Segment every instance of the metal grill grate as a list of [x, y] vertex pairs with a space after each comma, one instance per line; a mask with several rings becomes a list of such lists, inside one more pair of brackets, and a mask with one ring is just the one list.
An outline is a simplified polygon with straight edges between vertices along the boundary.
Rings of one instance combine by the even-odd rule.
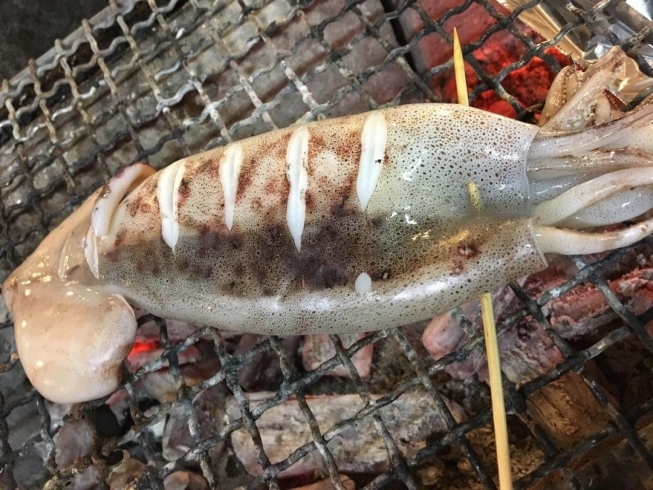
[[[520, 119], [530, 120], [534, 114], [501, 82], [538, 57], [556, 73], [561, 65], [548, 49], [571, 38], [599, 36], [623, 47], [647, 75], [653, 76], [644, 42], [653, 29], [649, 22], [635, 35], [619, 36], [603, 21], [620, 2], [566, 2], [567, 22], [550, 41], [531, 34], [516, 18], [544, 4], [538, 0], [524, 2], [509, 15], [490, 0], [449, 2], [453, 7], [434, 17], [427, 2], [380, 0], [236, 0], [141, 0], [111, 0], [109, 7], [11, 81], [2, 83], [0, 119], [0, 279], [4, 279], [71, 210], [120, 168], [142, 159], [158, 169], [184, 156], [302, 120], [319, 119], [409, 102], [442, 100], [441, 82], [451, 77], [451, 61], [430, 66], [423, 60], [425, 41], [451, 46], [449, 23], [470, 9], [480, 9], [492, 24], [465, 46], [466, 60], [479, 81], [469, 97], [474, 105], [491, 93]], [[419, 326], [371, 334], [347, 348], [339, 336], [330, 336], [337, 355], [310, 372], [300, 369], [280, 338], [267, 337], [246, 353], [235, 353], [230, 337], [210, 328], [197, 330], [180, 343], [171, 342], [166, 322], [146, 314], [138, 324], [156, 323], [163, 354], [132, 373], [127, 365], [124, 374], [130, 421], [114, 432], [106, 428], [105, 400], [75, 406], [59, 420], [52, 420], [58, 410], [35, 393], [24, 378], [13, 344], [13, 326], [8, 319], [1, 325], [3, 362], [0, 366], [0, 487], [10, 488], [61, 488], [92, 465], [105, 481], [122, 448], [146, 462], [137, 488], [163, 488], [163, 480], [174, 471], [195, 467], [212, 486], [287, 487], [279, 475], [306, 456], [317, 453], [323, 474], [339, 489], [345, 488], [332, 441], [364, 429], [367, 420], [386, 449], [390, 469], [352, 476], [358, 488], [496, 488], [494, 464], [478, 436], [492, 424], [489, 403], [483, 398], [464, 421], [457, 420], [444, 397], [453, 390], [446, 382], [445, 368], [483, 351], [483, 339], [459, 309], [453, 315], [471, 339], [462, 348], [434, 362], [413, 335]], [[526, 382], [517, 384], [504, 377], [511, 428], [522, 434], [513, 444], [530, 444], [535, 463], [517, 474], [516, 488], [570, 481], [574, 488], [592, 488], [581, 460], [624, 438], [640, 475], [653, 476], [651, 438], [644, 433], [653, 410], [652, 397], [631, 398], [627, 407], [608, 391], [600, 372], [587, 366], [623, 344], [637, 353], [651, 369], [653, 341], [644, 327], [653, 317], [649, 311], [636, 317], [606, 283], [621, 263], [634, 256], [650, 256], [649, 241], [589, 263], [586, 258], [575, 258], [578, 274], [534, 300], [517, 283], [510, 286], [524, 305], [497, 327], [503, 333], [531, 315], [564, 357], [556, 367]], [[527, 398], [570, 373], [576, 373], [602, 411], [594, 431], [564, 446], [543, 429]], [[542, 312], [544, 305], [587, 284], [596, 285], [618, 318], [616, 325], [586, 343], [565, 340]], [[313, 438], [273, 465], [264, 449], [261, 418], [293, 398]], [[406, 442], [397, 437], [397, 426], [410, 423], [391, 409], [402, 397], [422, 392], [444, 424], [439, 436]], [[270, 397], [256, 402], [241, 386], [238, 373], [265, 354], [279, 361], [281, 374]], [[360, 396], [360, 408], [327, 429], [319, 424], [310, 397], [322, 393], [352, 393]], [[86, 420], [92, 441], [90, 453], [70, 465], [57, 465], [56, 434]], [[508, 33], [524, 54], [491, 75], [472, 53], [501, 33]], [[222, 367], [198, 383], [187, 383], [180, 357], [189, 347], [209, 340]], [[395, 377], [362, 379], [351, 358], [368, 345], [396, 354]], [[175, 412], [187, 420], [190, 437], [186, 453], [168, 462], [162, 457], [161, 424], [169, 424]], [[207, 433], [194, 400], [218, 388], [232, 400], [237, 416], [230, 416], [223, 397], [219, 413], [228, 416]], [[142, 393], [142, 380], [167, 365], [176, 399], [155, 403]], [[247, 477], [230, 446], [238, 430], [250, 436], [261, 474]], [[342, 364], [350, 375], [350, 381], [325, 380], [325, 373]], [[429, 481], [429, 469], [438, 467], [448, 480]], [[483, 395], [482, 382], [471, 380], [471, 384]], [[223, 442], [228, 447], [215, 456]]]

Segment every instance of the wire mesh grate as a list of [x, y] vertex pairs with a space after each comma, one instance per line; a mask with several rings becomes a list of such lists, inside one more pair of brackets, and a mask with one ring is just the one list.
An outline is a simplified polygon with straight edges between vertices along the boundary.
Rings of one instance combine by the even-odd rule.
[[[493, 0], [468, 0], [436, 3], [394, 0], [217, 0], [110, 0], [107, 8], [2, 87], [0, 118], [0, 271], [3, 280], [69, 212], [121, 167], [140, 160], [160, 168], [182, 157], [296, 122], [314, 120], [412, 102], [446, 100], [452, 77], [451, 27], [478, 19], [477, 33], [462, 47], [474, 85], [469, 101], [530, 121], [543, 101], [541, 95], [524, 93], [511, 77], [533, 63], [542, 63], [542, 74], [551, 78], [567, 60], [550, 50], [570, 38], [600, 36], [622, 46], [646, 74], [652, 75], [644, 40], [651, 34], [651, 25], [622, 38], [604, 21], [620, 2], [564, 2], [568, 18], [555, 35], [545, 40], [518, 19], [546, 3], [540, 0], [521, 2], [511, 13]], [[0, 487], [5, 488], [93, 488], [92, 483], [112, 481], [115, 489], [135, 478], [134, 488], [163, 488], [176, 471], [200, 473], [211, 487], [286, 488], [304, 481], [292, 468], [312, 466], [337, 489], [350, 488], [346, 474], [358, 488], [496, 488], [491, 438], [482, 438], [492, 422], [486, 388], [478, 378], [452, 384], [445, 371], [483, 352], [483, 338], [460, 308], [452, 314], [470, 340], [450, 354], [433, 361], [418, 339], [424, 325], [371, 333], [348, 345], [342, 336], [328, 338], [333, 354], [311, 370], [300, 367], [290, 340], [274, 337], [257, 338], [247, 350], [237, 349], [242, 339], [210, 328], [197, 328], [181, 338], [167, 321], [145, 314], [138, 327], [156, 332], [156, 354], [137, 367], [124, 365], [124, 388], [107, 399], [69, 407], [54, 406], [38, 395], [26, 380], [14, 349], [12, 323], [7, 317], [1, 326], [3, 362], [0, 366]], [[608, 442], [627, 445], [647, 479], [653, 474], [648, 428], [653, 408], [648, 387], [641, 396], [616, 396], [602, 368], [613, 358], [606, 356], [626, 344], [651, 371], [653, 342], [646, 329], [652, 309], [635, 316], [608, 285], [622, 265], [652, 257], [650, 240], [599, 258], [574, 258], [575, 276], [534, 298], [518, 283], [509, 287], [522, 305], [497, 326], [504, 335], [531, 317], [561, 357], [545, 371], [516, 382], [504, 371], [506, 403], [515, 445], [530, 445], [523, 451], [524, 467], [516, 467], [516, 488], [552, 488], [562, 480], [579, 488], [591, 488], [582, 458], [597, 458]], [[562, 335], [544, 310], [548, 303], [589, 286], [599, 291], [612, 313], [611, 327], [578, 342]], [[551, 432], [532, 397], [558, 387], [562, 379], [581, 387], [593, 398], [583, 416], [591, 428], [569, 437]], [[267, 418], [295, 417], [302, 436], [281, 458], [269, 443], [273, 427]], [[343, 457], [343, 446], [355, 438], [369, 439], [383, 461], [364, 471]], [[519, 59], [479, 61], [478, 54], [496, 41], [511, 46]], [[377, 374], [363, 378], [354, 359], [374, 346]], [[85, 452], [65, 458], [64, 442], [73, 433], [87, 438]], [[336, 422], [326, 424], [327, 395], [348, 400]], [[279, 368], [254, 389], [243, 386], [251, 375], [269, 365]], [[203, 371], [187, 359], [193, 348], [202, 352]], [[349, 376], [338, 380], [325, 376], [340, 365]], [[414, 421], [408, 411], [417, 406], [430, 415]], [[453, 397], [468, 403], [465, 416], [450, 402]], [[188, 433], [173, 430], [179, 418]], [[175, 447], [169, 443], [173, 435], [184, 440]], [[261, 396], [261, 385], [275, 388]], [[252, 449], [245, 462], [242, 448]]]

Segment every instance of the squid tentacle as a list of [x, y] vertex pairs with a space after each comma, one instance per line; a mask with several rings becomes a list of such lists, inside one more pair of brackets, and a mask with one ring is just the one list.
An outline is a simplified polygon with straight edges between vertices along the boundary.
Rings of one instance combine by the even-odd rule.
[[[616, 49], [609, 52], [597, 62], [592, 65], [580, 76], [574, 67], [566, 67], [560, 75], [555, 80], [550, 90], [546, 105], [541, 115], [540, 124], [543, 132], [555, 132], [584, 124], [577, 108], [583, 108], [585, 112], [595, 103], [603, 91], [618, 78], [620, 68], [625, 64], [626, 56], [622, 50]], [[580, 83], [571, 84], [575, 88], [569, 94], [569, 78], [582, 76], [582, 89], [579, 89]], [[564, 102], [561, 106], [560, 101], [553, 101], [554, 97], [561, 97]]]
[[653, 217], [624, 229], [607, 232], [587, 232], [543, 226], [535, 226], [533, 233], [535, 238], [542, 253], [552, 253], [566, 255], [577, 255], [599, 253], [613, 250], [632, 245], [649, 236], [653, 230]]
[[650, 125], [653, 121], [653, 97], [646, 100], [639, 106], [621, 118], [587, 128], [565, 132], [556, 132], [552, 133], [541, 131], [535, 137], [529, 151], [529, 169], [540, 160], [571, 155], [581, 155], [587, 152], [598, 149], [616, 141], [626, 133]]
[[643, 168], [626, 169], [606, 174], [576, 186], [557, 197], [534, 207], [533, 214], [537, 218], [540, 225], [552, 225], [558, 223], [595, 204], [623, 190], [653, 185], [653, 167]]

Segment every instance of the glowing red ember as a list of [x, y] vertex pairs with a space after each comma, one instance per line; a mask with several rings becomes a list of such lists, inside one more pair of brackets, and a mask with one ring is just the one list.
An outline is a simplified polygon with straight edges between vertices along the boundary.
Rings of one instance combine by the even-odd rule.
[[[511, 71], [500, 83], [505, 91], [516, 98], [524, 108], [535, 106], [544, 102], [550, 86], [556, 74], [543, 59], [534, 57], [522, 68]], [[510, 65], [524, 58], [528, 50], [526, 43], [507, 29], [501, 29], [492, 34], [472, 54], [478, 65], [488, 77], [494, 77]], [[463, 46], [477, 43], [490, 29], [496, 28], [497, 20], [480, 4], [472, 3], [464, 11], [448, 18], [443, 24], [444, 30], [451, 35], [456, 28]], [[449, 62], [453, 55], [453, 47], [436, 32], [420, 38], [412, 52], [417, 69], [423, 73]], [[457, 103], [455, 80], [452, 68], [437, 72], [429, 81], [429, 86], [443, 102]], [[510, 117], [516, 117], [515, 110], [492, 89], [488, 89], [471, 100], [472, 106]], [[440, 21], [447, 12], [464, 4], [465, 0], [418, 0], [419, 7], [435, 21]], [[401, 20], [409, 38], [418, 34], [426, 26], [415, 10], [409, 9], [404, 12]], [[471, 92], [482, 83], [473, 67], [465, 63], [468, 91]], [[511, 24], [518, 29], [522, 35], [538, 43], [544, 39], [523, 23], [516, 21]], [[555, 48], [547, 48], [544, 54], [555, 59], [560, 66], [570, 65], [569, 58]], [[511, 14], [499, 2], [489, 0], [493, 7], [500, 15], [507, 16]]]

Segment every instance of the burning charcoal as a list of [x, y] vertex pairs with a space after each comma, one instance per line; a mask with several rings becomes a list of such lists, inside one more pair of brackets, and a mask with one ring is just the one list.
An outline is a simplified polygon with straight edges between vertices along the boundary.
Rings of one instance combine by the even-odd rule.
[[137, 380], [136, 385], [139, 390], [143, 390], [148, 396], [162, 403], [168, 403], [176, 401], [179, 386], [171, 372], [167, 369], [162, 369], [155, 372], [146, 374]]
[[[336, 351], [328, 335], [322, 334], [320, 335], [308, 335], [304, 337], [304, 341], [302, 349], [302, 362], [305, 369], [309, 371], [315, 370], [323, 363], [336, 356]], [[361, 349], [352, 357], [352, 361], [360, 377], [365, 378], [369, 377], [370, 373], [374, 348], [373, 343], [365, 346]], [[344, 348], [348, 348], [358, 340], [365, 338], [366, 334], [361, 333], [357, 334], [345, 334], [339, 336]], [[347, 370], [342, 364], [325, 374], [332, 376], [336, 376], [350, 378], [349, 374]]]
[[[140, 368], [149, 364], [160, 358], [164, 351], [158, 342], [139, 342], [138, 338], [127, 359], [132, 371], [136, 371]], [[178, 354], [178, 361], [180, 365], [196, 362], [202, 357], [202, 354], [197, 346], [192, 345]], [[162, 365], [166, 367], [170, 364], [166, 359]]]
[[[449, 313], [434, 317], [422, 336], [422, 342], [431, 355], [437, 360], [453, 351], [467, 342], [468, 338], [462, 329], [453, 319]], [[445, 369], [453, 378], [464, 379], [478, 372], [482, 377], [487, 378], [487, 368], [485, 359], [481, 353], [475, 350], [464, 361], [451, 364]], [[503, 319], [520, 307], [510, 287], [505, 286], [492, 293], [493, 308], [497, 319]], [[480, 300], [476, 300], [462, 306], [462, 311], [476, 330], [482, 332], [482, 324]], [[509, 332], [504, 332], [499, 338], [500, 347], [502, 356], [506, 350], [510, 349], [515, 339], [507, 339]], [[506, 364], [502, 358], [502, 368], [506, 370]]]
[[[543, 479], [528, 487], [533, 490], [568, 490], [580, 488], [587, 489], [622, 489], [647, 490], [653, 488], [653, 473], [632, 448], [628, 441], [617, 437], [608, 437], [572, 462], [569, 467], [552, 473]], [[636, 432], [647, 451], [653, 450], [653, 424], [646, 423]], [[641, 418], [640, 423], [645, 421]]]
[[70, 466], [78, 460], [87, 455], [90, 451], [93, 438], [90, 425], [83, 419], [63, 425], [53, 438], [55, 443], [55, 462], [59, 468], [64, 468]]
[[[498, 338], [504, 372], [516, 385], [521, 385], [550, 370], [562, 361], [562, 356], [539, 324], [532, 317], [528, 316], [506, 331]], [[542, 310], [552, 326], [562, 337], [571, 339], [585, 335], [609, 324], [618, 318], [596, 286], [589, 284], [583, 284], [545, 304]], [[653, 252], [649, 245], [642, 245], [626, 256], [619, 265], [620, 269], [614, 273], [608, 281], [610, 289], [625, 306], [637, 316], [653, 306]], [[433, 319], [423, 336], [423, 344], [437, 360], [465, 343], [469, 340], [448, 313]], [[545, 292], [566, 282], [572, 273], [566, 260], [556, 259], [547, 270], [530, 276], [520, 281], [522, 287], [531, 298], [536, 299]], [[493, 293], [495, 315], [499, 321], [523, 306], [514, 296], [508, 287]], [[461, 378], [477, 372], [484, 377], [485, 361], [479, 362], [479, 357], [472, 354], [465, 362], [451, 364], [447, 370], [452, 377]], [[476, 331], [482, 332], [482, 324], [479, 301], [475, 301], [463, 306], [463, 310]], [[587, 257], [588, 263], [599, 257]]]
[[[598, 328], [609, 324], [619, 316], [610, 308], [601, 292], [594, 285], [582, 285], [572, 291], [545, 305], [544, 311], [548, 313], [552, 325], [564, 338], [572, 338], [586, 334]], [[635, 315], [640, 315], [653, 306], [653, 262], [647, 259], [645, 267], [626, 274], [617, 279], [608, 281], [609, 287], [621, 302]]]
[[568, 449], [580, 441], [590, 437], [608, 426], [609, 420], [607, 413], [603, 410], [579, 375], [574, 372], [569, 372], [539, 389], [527, 397], [526, 404], [536, 422], [540, 425], [559, 448]]
[[[178, 387], [172, 374], [168, 371], [169, 363], [168, 357], [162, 358], [164, 350], [160, 344], [158, 335], [149, 337], [143, 337], [139, 335], [127, 359], [130, 369], [134, 372], [142, 367], [160, 361], [154, 367], [159, 369], [153, 372], [148, 373], [138, 378], [137, 385], [144, 388], [152, 396], [160, 401], [174, 401]], [[181, 372], [187, 385], [196, 384], [212, 376], [219, 368], [219, 362], [212, 349], [207, 348], [208, 343], [202, 339], [195, 344], [191, 345], [177, 354], [177, 359]], [[118, 402], [113, 394], [108, 404], [112, 405]]]
[[[569, 373], [531, 394], [526, 401], [535, 419], [559, 447], [567, 448], [607, 426], [608, 421], [600, 406], [580, 377], [574, 373]], [[499, 339], [502, 370], [508, 379], [520, 386], [553, 369], [563, 361], [563, 356], [539, 323], [527, 316], [502, 334]], [[612, 322], [616, 316], [597, 287], [587, 283], [549, 302], [542, 309], [553, 327], [562, 337], [571, 338], [587, 334]], [[647, 245], [626, 257], [620, 267], [636, 270], [623, 274], [617, 272], [608, 282], [611, 289], [624, 304], [636, 314], [641, 314], [653, 305], [653, 287], [649, 280], [653, 267]], [[424, 344], [436, 359], [468, 341], [464, 332], [456, 343], [456, 324], [448, 314], [433, 319], [423, 336]], [[545, 271], [528, 277], [519, 282], [530, 297], [537, 298], [544, 292], [565, 283], [571, 272], [561, 261]], [[482, 353], [476, 349], [465, 361], [448, 366], [447, 372], [455, 378], [462, 378], [477, 372], [487, 382], [487, 367]], [[497, 319], [501, 319], [522, 306], [509, 289], [497, 291], [493, 296]], [[483, 330], [479, 303], [464, 305], [463, 310], [477, 331]], [[592, 369], [594, 363], [588, 362], [585, 369]], [[588, 257], [589, 262], [598, 257]], [[447, 343], [451, 337], [455, 341]], [[641, 253], [646, 248], [647, 254]]]
[[[571, 339], [585, 335], [609, 324], [618, 317], [608, 304], [600, 290], [592, 284], [583, 284], [544, 305], [543, 311], [556, 331], [565, 338]], [[642, 244], [622, 258], [615, 270], [606, 278], [610, 289], [624, 306], [635, 315], [640, 315], [653, 306], [653, 250], [648, 244]], [[536, 298], [544, 291], [550, 289], [554, 284], [531, 291], [530, 287], [526, 289], [530, 296]], [[584, 257], [589, 264], [601, 257]]]
[[[502, 368], [510, 380], [519, 385], [525, 383], [550, 370], [562, 360], [561, 355], [541, 326], [531, 317], [526, 317], [516, 325], [503, 332], [498, 338], [502, 364]], [[435, 359], [443, 357], [468, 342], [468, 337], [448, 313], [434, 318], [425, 331], [422, 338], [424, 345]], [[573, 272], [567, 259], [551, 259], [550, 267], [544, 271], [519, 280], [520, 285], [531, 297], [536, 298], [546, 291], [565, 283]], [[450, 364], [446, 370], [452, 377], [462, 379], [476, 373], [487, 380], [487, 368], [483, 353], [474, 350], [464, 362]], [[511, 288], [506, 286], [492, 293], [492, 299], [496, 319], [499, 323], [524, 305], [516, 298]], [[480, 300], [476, 300], [462, 306], [463, 313], [472, 324], [472, 328], [481, 334], [483, 329], [480, 305]]]
[[[452, 17], [444, 24], [446, 31], [451, 31], [456, 28], [462, 44], [479, 39], [484, 32], [497, 22], [481, 5], [473, 3], [465, 11], [458, 15]], [[425, 36], [417, 44], [417, 49], [414, 49], [414, 57], [420, 71], [444, 64], [452, 58], [453, 51], [451, 45], [438, 36]], [[452, 8], [459, 7], [463, 4], [463, 0], [423, 0], [418, 2], [427, 15], [433, 19], [438, 19]], [[412, 37], [423, 29], [423, 22], [416, 11], [408, 9], [402, 17], [402, 23], [408, 39]], [[525, 48], [522, 43], [520, 51], [514, 55], [517, 60]], [[501, 11], [506, 11], [499, 5], [492, 2]]]
[[[176, 320], [166, 320], [167, 333], [170, 342], [175, 343], [180, 342], [184, 340], [197, 330], [201, 328], [200, 326]], [[143, 324], [138, 330], [136, 339], [160, 341], [160, 333], [157, 324], [153, 321]], [[134, 308], [135, 315], [138, 319], [146, 313], [138, 308]]]
[[[498, 341], [500, 352], [502, 369], [505, 375], [518, 386], [522, 385], [548, 372], [564, 360], [562, 355], [540, 324], [531, 318], [527, 317], [500, 335]], [[488, 380], [487, 364], [483, 353], [478, 349], [474, 349], [465, 361], [447, 366], [447, 372], [455, 378], [463, 379], [477, 373], [484, 381]], [[482, 325], [479, 306], [478, 317], [474, 317], [474, 324]], [[467, 337], [463, 334], [461, 345], [467, 341]], [[448, 325], [454, 324], [452, 319]]]
[[[143, 389], [147, 394], [160, 402], [173, 402], [177, 397], [178, 386], [172, 373], [167, 369], [162, 369], [151, 373], [146, 374], [137, 380], [136, 385], [139, 389]], [[180, 367], [180, 372], [186, 385], [191, 386], [195, 385], [213, 376], [220, 368], [219, 359], [215, 358], [200, 361], [194, 364], [188, 364]]]
[[[272, 385], [278, 384], [282, 378], [282, 375], [278, 356], [272, 348], [268, 348], [253, 358], [242, 368], [238, 374], [238, 380], [241, 387], [246, 390], [251, 391], [257, 389], [268, 389]], [[260, 335], [252, 334], [244, 334], [235, 350], [234, 355], [238, 356], [243, 354], [250, 350], [261, 341], [264, 337]], [[282, 344], [287, 355], [293, 360], [296, 354], [300, 338], [299, 336], [290, 336], [282, 338]]]
[[[646, 489], [653, 488], [653, 474], [647, 465], [642, 463], [641, 459], [625, 439], [617, 443], [612, 439], [608, 439], [575, 462], [574, 463], [574, 472], [582, 488], [597, 488]], [[648, 451], [653, 450], [653, 424], [649, 424], [638, 431], [638, 436]]]
[[165, 477], [164, 484], [164, 490], [208, 490], [208, 485], [205, 479], [201, 476], [188, 471], [177, 471]]
[[[221, 385], [217, 385], [201, 392], [193, 401], [193, 408], [197, 418], [201, 437], [205, 439], [217, 436], [224, 425], [225, 402], [228, 391]], [[188, 417], [183, 407], [177, 407], [170, 412], [165, 423], [162, 444], [163, 448], [162, 453], [164, 458], [169, 461], [175, 461], [181, 458], [195, 445], [189, 429]], [[216, 462], [224, 446], [223, 441], [212, 448], [209, 452], [209, 456]]]
[[[334, 487], [333, 483], [331, 479], [327, 479], [321, 481], [304, 486], [300, 487], [296, 487], [292, 490], [332, 490]], [[338, 475], [343, 485], [346, 490], [355, 490], [355, 482], [345, 475]]]
[[[432, 319], [424, 333], [422, 339], [423, 344], [427, 350], [436, 360], [441, 358], [452, 352], [459, 346], [463, 344], [466, 337], [464, 331], [453, 319], [450, 314], [436, 316]], [[474, 303], [468, 303], [462, 307], [466, 315], [469, 315], [469, 311]]]
[[[524, 67], [512, 71], [503, 79], [502, 84], [506, 91], [517, 98], [525, 108], [544, 102], [551, 84], [556, 74], [542, 59], [534, 57]], [[484, 72], [491, 76], [495, 76], [506, 66], [523, 58], [527, 46], [518, 38], [505, 28], [490, 35], [478, 49], [471, 53]], [[480, 4], [472, 3], [464, 11], [447, 19], [443, 26], [445, 30], [450, 33], [456, 28], [462, 44], [473, 43], [482, 37], [487, 30], [496, 24], [497, 20]], [[422, 37], [413, 47], [412, 54], [417, 66], [418, 72], [424, 73], [435, 67], [445, 64], [452, 58], [452, 46], [435, 32]], [[437, 74], [430, 78], [430, 86], [443, 102], [457, 102], [455, 79], [452, 70], [439, 70]], [[492, 90], [487, 90], [471, 101], [473, 106], [510, 117], [515, 117], [515, 110]], [[418, 2], [429, 17], [435, 20], [440, 19], [450, 8], [462, 6], [465, 2], [461, 0], [425, 0]], [[400, 18], [407, 39], [411, 39], [423, 29], [423, 21], [415, 10], [407, 9]], [[475, 70], [466, 63], [465, 70], [468, 88], [470, 92], [481, 83]], [[548, 56], [553, 56], [561, 66], [567, 66], [570, 60], [555, 48], [544, 50]], [[535, 40], [539, 38], [533, 30], [517, 21], [516, 25], [524, 35]], [[497, 11], [507, 13], [501, 2], [490, 1]]]
[[[447, 427], [431, 396], [426, 392], [417, 391], [404, 394], [388, 406], [379, 409], [384, 421], [396, 444], [406, 457], [414, 455], [423, 445], [422, 441], [433, 434], [445, 432]], [[383, 440], [376, 430], [370, 415], [345, 429], [328, 442], [328, 447], [340, 471], [358, 473], [376, 473], [390, 470], [392, 466]], [[273, 464], [283, 460], [296, 449], [313, 440], [308, 424], [295, 399], [289, 400], [263, 413], [257, 422], [265, 452]], [[323, 433], [345, 419], [355, 418], [356, 414], [365, 407], [359, 395], [337, 395], [333, 396], [308, 396], [306, 400]], [[259, 475], [262, 470], [258, 463], [255, 449], [251, 438], [245, 428], [232, 433], [231, 440], [235, 453], [250, 474]], [[324, 462], [318, 452], [314, 451], [280, 474], [284, 477], [295, 477], [326, 470]], [[227, 402], [227, 413], [230, 421], [241, 417], [240, 407], [234, 398], [230, 397]], [[273, 396], [267, 392], [249, 395], [251, 409]], [[466, 418], [461, 407], [454, 402], [445, 400], [455, 419], [461, 421]]]
[[123, 490], [131, 488], [129, 485], [139, 479], [145, 470], [146, 465], [139, 460], [131, 458], [128, 452], [123, 450], [123, 457], [122, 461], [111, 469], [107, 481], [111, 490]]

